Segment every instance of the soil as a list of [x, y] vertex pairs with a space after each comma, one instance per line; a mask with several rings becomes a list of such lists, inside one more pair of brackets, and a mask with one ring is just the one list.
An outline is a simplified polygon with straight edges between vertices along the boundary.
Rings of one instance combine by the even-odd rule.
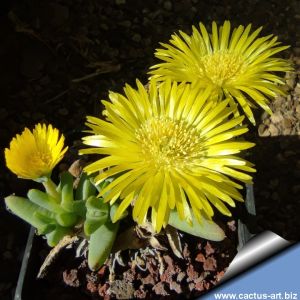
[[[280, 41], [292, 46], [281, 55], [294, 61], [296, 72], [287, 75], [286, 80], [287, 97], [277, 97], [272, 106], [274, 113], [271, 117], [257, 112], [257, 126], [250, 126], [249, 139], [258, 144], [247, 157], [256, 164], [257, 172], [254, 177], [254, 184], [257, 215], [252, 231], [256, 233], [269, 229], [287, 239], [296, 241], [300, 239], [300, 202], [299, 198], [300, 186], [300, 108], [299, 104], [300, 90], [299, 72], [300, 68], [300, 0], [283, 1], [279, 0], [210, 1], [194, 0], [158, 0], [148, 1], [126, 0], [64, 0], [37, 1], [33, 0], [3, 0], [0, 4], [0, 94], [1, 98], [0, 117], [1, 124], [0, 133], [1, 149], [7, 147], [11, 138], [22, 131], [25, 125], [31, 127], [38, 122], [50, 122], [65, 134], [73, 156], [77, 150], [86, 115], [99, 115], [101, 108], [99, 100], [107, 98], [108, 90], [121, 91], [125, 81], [132, 85], [137, 77], [146, 83], [146, 73], [149, 67], [156, 62], [153, 53], [159, 42], [167, 42], [173, 32], [180, 29], [189, 33], [192, 25], [200, 21], [209, 25], [214, 19], [220, 24], [226, 19], [231, 20], [233, 26], [252, 23], [254, 28], [264, 26], [263, 35], [272, 33], [278, 36]], [[27, 235], [28, 226], [6, 212], [3, 201], [0, 201], [0, 262], [1, 266], [0, 281], [0, 298], [4, 300], [12, 299]], [[10, 194], [25, 195], [32, 183], [25, 180], [19, 180], [5, 168], [3, 153], [0, 157], [0, 199]], [[67, 157], [60, 166], [62, 170], [69, 162]]]
[[[224, 227], [227, 238], [222, 242], [211, 242], [181, 233], [179, 234], [182, 247], [182, 258], [177, 257], [171, 250], [163, 236], [158, 237], [160, 250], [149, 245], [138, 250], [124, 250], [113, 253], [109, 259], [97, 272], [93, 272], [88, 268], [85, 256], [86, 252], [81, 240], [75, 242], [71, 246], [61, 250], [50, 265], [45, 269], [43, 279], [36, 280], [34, 275], [33, 266], [38, 266], [38, 263], [30, 264], [31, 277], [27, 279], [23, 296], [23, 300], [47, 299], [67, 299], [76, 294], [76, 300], [123, 299], [193, 299], [214, 287], [224, 275], [228, 266], [236, 254], [237, 236], [235, 221], [229, 221]], [[32, 250], [40, 260], [40, 264], [44, 259], [45, 255], [48, 251], [45, 247], [45, 241], [37, 237]], [[75, 258], [79, 248], [82, 254]]]

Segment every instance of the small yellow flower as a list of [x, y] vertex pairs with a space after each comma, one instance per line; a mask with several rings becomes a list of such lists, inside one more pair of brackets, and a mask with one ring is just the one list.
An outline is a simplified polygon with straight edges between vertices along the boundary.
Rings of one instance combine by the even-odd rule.
[[63, 134], [59, 139], [59, 131], [51, 125], [46, 126], [46, 125], [37, 124], [32, 132], [27, 128], [25, 128], [21, 135], [16, 135], [10, 143], [10, 148], [6, 148], [5, 151], [6, 164], [9, 169], [18, 176], [22, 178], [35, 180], [50, 175], [53, 169], [62, 158], [68, 147], [64, 148], [64, 138]]
[[174, 34], [169, 44], [162, 43], [163, 49], [157, 49], [155, 56], [164, 62], [153, 66], [150, 74], [162, 81], [168, 79], [180, 82], [200, 82], [203, 87], [211, 87], [212, 92], [218, 99], [225, 97], [230, 98], [233, 104], [233, 97], [240, 105], [251, 122], [255, 124], [254, 116], [251, 109], [255, 103], [271, 114], [269, 106], [269, 98], [273, 98], [277, 94], [284, 94], [282, 90], [278, 85], [284, 83], [283, 79], [279, 76], [273, 73], [291, 71], [291, 64], [286, 60], [273, 56], [277, 53], [288, 48], [288, 46], [279, 46], [278, 38], [271, 35], [258, 38], [257, 37], [262, 29], [262, 26], [250, 34], [251, 24], [246, 27], [240, 26], [231, 33], [229, 21], [225, 21], [223, 25], [219, 29], [214, 21], [212, 24], [212, 34], [209, 35], [204, 25], [200, 23], [200, 31], [193, 25], [192, 35], [190, 36], [180, 30], [180, 35]]
[[121, 203], [116, 212], [114, 221], [118, 220], [129, 205], [133, 204], [133, 219], [140, 224], [146, 220], [148, 212], [151, 208], [151, 221], [157, 232], [167, 224], [170, 210], [176, 209], [181, 219], [191, 222], [191, 209], [200, 222], [203, 215], [210, 219], [213, 214], [212, 204], [225, 215], [230, 215], [230, 212], [224, 203], [234, 207], [234, 200], [242, 200], [242, 195], [236, 190], [243, 187], [229, 177], [246, 182], [251, 182], [251, 177], [245, 172], [253, 172], [252, 164], [234, 155], [245, 149], [251, 148], [254, 144], [234, 139], [248, 130], [245, 126], [240, 126], [244, 116], [229, 118], [233, 113], [234, 109], [228, 107], [228, 99], [221, 102], [215, 106], [209, 98], [209, 90], [203, 90], [184, 83], [178, 84], [167, 81], [159, 85], [151, 79], [148, 92], [139, 81], [138, 90], [134, 89], [128, 85], [124, 88], [125, 96], [111, 92], [109, 96], [111, 102], [103, 101], [105, 108], [106, 121], [91, 116], [87, 117], [87, 126], [91, 128], [92, 135], [84, 138], [84, 143], [94, 148], [80, 150], [82, 154], [98, 154], [106, 156], [84, 168], [87, 173], [99, 172], [95, 179], [97, 184], [108, 178], [113, 178], [110, 184], [103, 189], [99, 195], [112, 204], [120, 198]]

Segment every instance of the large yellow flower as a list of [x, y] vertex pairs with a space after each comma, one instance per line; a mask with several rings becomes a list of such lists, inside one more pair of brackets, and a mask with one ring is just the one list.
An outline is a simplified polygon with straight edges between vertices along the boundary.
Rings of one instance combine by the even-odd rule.
[[121, 203], [115, 215], [114, 221], [118, 220], [129, 205], [133, 203], [133, 219], [142, 224], [146, 219], [148, 211], [151, 207], [151, 221], [157, 231], [167, 224], [170, 210], [176, 209], [181, 219], [191, 222], [191, 209], [200, 222], [203, 215], [210, 219], [213, 214], [212, 204], [225, 215], [230, 215], [230, 212], [224, 203], [234, 207], [234, 200], [242, 200], [242, 196], [236, 189], [243, 188], [229, 177], [250, 183], [251, 177], [243, 171], [253, 172], [252, 164], [234, 155], [243, 150], [251, 147], [255, 144], [244, 141], [239, 141], [234, 138], [248, 131], [246, 127], [240, 125], [244, 116], [230, 118], [235, 108], [228, 108], [228, 99], [215, 106], [209, 99], [209, 90], [204, 91], [195, 86], [166, 82], [158, 86], [156, 82], [151, 80], [148, 92], [139, 81], [137, 90], [127, 85], [124, 90], [126, 96], [111, 92], [109, 96], [111, 102], [103, 101], [105, 107], [106, 121], [91, 116], [87, 117], [87, 126], [91, 128], [92, 135], [84, 138], [84, 143], [94, 148], [83, 149], [80, 154], [98, 154], [106, 156], [84, 168], [87, 173], [101, 172], [94, 179], [98, 183], [113, 176], [112, 182], [99, 193], [111, 204], [121, 198]]
[[32, 132], [27, 128], [23, 131], [21, 135], [16, 135], [10, 143], [10, 148], [5, 148], [5, 155], [7, 167], [15, 174], [22, 178], [29, 179], [38, 179], [50, 175], [56, 164], [62, 159], [64, 154], [67, 150], [67, 147], [63, 149], [64, 145], [64, 136], [59, 137], [59, 131], [50, 125], [48, 127], [44, 124], [37, 124]]
[[257, 37], [262, 29], [262, 26], [250, 34], [251, 24], [246, 27], [240, 26], [231, 33], [229, 21], [225, 21], [223, 25], [218, 29], [215, 22], [212, 23], [212, 34], [209, 35], [204, 25], [200, 22], [200, 31], [194, 26], [191, 37], [185, 33], [180, 31], [180, 35], [174, 34], [169, 44], [162, 43], [163, 49], [157, 49], [155, 54], [157, 58], [161, 59], [163, 62], [153, 66], [150, 73], [160, 80], [170, 79], [179, 82], [200, 82], [203, 87], [210, 86], [215, 96], [222, 99], [224, 94], [233, 101], [232, 97], [238, 102], [251, 122], [255, 125], [255, 122], [251, 108], [255, 102], [270, 114], [271, 111], [268, 105], [269, 98], [273, 98], [276, 94], [284, 94], [278, 85], [285, 83], [281, 77], [273, 73], [276, 72], [284, 72], [292, 69], [288, 61], [273, 56], [277, 53], [288, 48], [288, 46], [278, 46], [277, 38], [270, 35], [258, 38]]

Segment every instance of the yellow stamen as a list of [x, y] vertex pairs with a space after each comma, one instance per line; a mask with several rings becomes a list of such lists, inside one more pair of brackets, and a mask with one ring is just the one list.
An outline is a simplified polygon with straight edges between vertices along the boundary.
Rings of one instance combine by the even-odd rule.
[[192, 162], [193, 158], [198, 157], [201, 153], [201, 146], [199, 134], [195, 128], [182, 121], [178, 121], [163, 117], [153, 118], [142, 125], [136, 132], [136, 137], [141, 147], [142, 156], [144, 160], [154, 165], [158, 169], [162, 168], [165, 170], [173, 168], [177, 168], [182, 169]]

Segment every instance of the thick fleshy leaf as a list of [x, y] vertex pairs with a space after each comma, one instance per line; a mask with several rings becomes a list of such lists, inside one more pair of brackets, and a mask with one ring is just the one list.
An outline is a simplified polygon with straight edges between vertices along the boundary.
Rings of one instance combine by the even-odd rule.
[[192, 217], [192, 225], [188, 224], [188, 222], [184, 220], [181, 220], [177, 212], [173, 210], [170, 213], [168, 224], [180, 230], [192, 235], [203, 238], [213, 241], [221, 241], [225, 238], [225, 234], [223, 230], [215, 223], [211, 221], [207, 220], [203, 217], [201, 219], [201, 223], [198, 222], [194, 215]]
[[108, 220], [109, 214], [109, 205], [106, 203], [104, 203], [102, 198], [98, 198], [94, 196], [90, 196], [87, 200], [86, 203], [86, 207], [87, 209], [86, 214], [86, 218], [84, 224], [84, 230], [85, 234], [89, 236], [90, 235], [94, 232]]
[[72, 233], [72, 229], [71, 228], [61, 227], [62, 226], [57, 226], [56, 229], [51, 232], [47, 234], [46, 233], [47, 242], [50, 247], [52, 247], [56, 246], [63, 237]]
[[11, 195], [5, 198], [5, 202], [8, 209], [9, 210], [16, 215], [31, 225], [36, 228], [41, 232], [44, 232], [48, 230], [48, 224], [43, 220], [42, 220], [34, 214], [40, 211], [44, 211], [39, 206], [35, 204], [30, 202], [27, 198], [20, 197]]
[[60, 214], [56, 214], [56, 219], [57, 223], [63, 227], [70, 227], [75, 226], [78, 220], [78, 217], [73, 213], [64, 213]]
[[73, 177], [69, 172], [65, 172], [61, 174], [60, 182], [61, 196], [61, 206], [66, 210], [69, 212], [72, 212], [74, 198], [73, 193]]
[[118, 231], [119, 226], [119, 222], [115, 223], [108, 221], [91, 234], [89, 243], [88, 260], [88, 265], [91, 270], [96, 270], [100, 268], [104, 263], [109, 256]]
[[57, 202], [54, 198], [47, 194], [39, 190], [35, 189], [30, 189], [27, 195], [30, 201], [41, 207], [50, 211], [54, 213], [56, 213], [60, 214], [65, 213], [65, 211]]

